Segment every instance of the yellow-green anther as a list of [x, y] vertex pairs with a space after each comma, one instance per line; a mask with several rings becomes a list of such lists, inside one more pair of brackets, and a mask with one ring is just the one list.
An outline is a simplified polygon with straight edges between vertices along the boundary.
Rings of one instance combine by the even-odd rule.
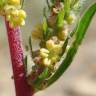
[[50, 67], [52, 63], [51, 64], [51, 60], [47, 58], [45, 58], [44, 60], [43, 58], [43, 63], [46, 67]]
[[43, 52], [40, 52], [40, 56], [43, 58], [49, 57], [48, 56], [48, 54]]
[[47, 49], [43, 48], [41, 48], [40, 51], [40, 56], [44, 58], [48, 57], [49, 51]]
[[49, 51], [47, 49], [43, 48], [41, 48], [40, 51], [41, 52], [47, 53], [48, 55]]

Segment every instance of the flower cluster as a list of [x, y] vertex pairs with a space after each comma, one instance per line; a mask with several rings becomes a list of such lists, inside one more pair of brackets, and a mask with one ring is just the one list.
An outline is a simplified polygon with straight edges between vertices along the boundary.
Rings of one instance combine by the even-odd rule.
[[46, 67], [53, 67], [59, 59], [60, 58], [59, 54], [60, 55], [62, 51], [62, 43], [57, 41], [54, 41], [58, 38], [54, 37], [52, 37], [56, 39], [54, 40], [53, 38], [53, 40], [51, 39], [46, 42], [46, 48], [42, 48], [41, 47], [39, 56], [42, 57], [42, 61], [41, 64], [42, 64]]
[[[76, 15], [74, 10], [74, 6], [79, 2], [76, 0], [58, 0], [54, 0], [54, 2], [51, 0], [52, 4], [51, 7], [49, 4], [49, 12], [50, 14], [47, 18], [46, 13], [46, 12], [44, 13], [43, 22], [43, 23], [37, 25], [32, 32], [32, 37], [39, 40], [40, 41], [40, 45], [38, 50], [34, 51], [32, 48], [28, 48], [32, 50], [30, 51], [32, 56], [31, 55], [33, 62], [34, 60], [34, 65], [32, 66], [32, 70], [30, 74], [26, 76], [33, 78], [32, 74], [34, 73], [35, 74], [34, 79], [28, 79], [29, 84], [33, 86], [34, 84], [34, 87], [37, 83], [37, 80], [39, 83], [39, 79], [41, 79], [42, 79], [40, 84], [37, 86], [41, 86], [41, 90], [42, 88], [42, 84], [45, 84], [46, 80], [47, 79], [51, 77], [49, 76], [52, 76], [58, 67], [58, 62], [60, 62], [60, 58], [67, 53], [70, 46], [69, 42], [65, 41], [68, 40], [70, 37], [70, 26], [76, 23], [77, 16]], [[36, 84], [31, 82], [31, 80], [35, 82], [36, 80]], [[48, 71], [44, 71], [47, 67]], [[32, 44], [32, 42], [30, 43]], [[35, 67], [35, 71], [34, 69]], [[40, 76], [40, 78], [38, 77]]]
[[22, 5], [21, 7], [21, 1], [19, 0], [1, 0], [0, 3], [1, 1], [0, 8], [0, 15], [4, 15], [5, 16], [7, 21], [9, 21], [10, 26], [13, 27], [26, 25], [25, 24], [26, 13], [22, 8], [21, 10]]

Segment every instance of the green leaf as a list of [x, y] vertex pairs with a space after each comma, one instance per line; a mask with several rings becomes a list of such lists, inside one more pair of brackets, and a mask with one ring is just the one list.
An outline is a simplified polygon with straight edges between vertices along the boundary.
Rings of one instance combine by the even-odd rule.
[[79, 21], [79, 18], [76, 25], [76, 26], [73, 30], [73, 31], [69, 33], [69, 37], [68, 35], [64, 42], [62, 49], [61, 57], [63, 55], [64, 55], [65, 52], [68, 44], [69, 39], [71, 39], [74, 35], [77, 29], [79, 24], [78, 25]]
[[32, 40], [30, 35], [29, 40], [29, 45], [31, 52], [33, 51], [32, 48]]
[[61, 56], [65, 53], [68, 43], [69, 38], [67, 37], [65, 40], [65, 41], [62, 48], [62, 52]]
[[43, 72], [31, 83], [36, 87], [39, 87], [43, 80], [46, 79], [47, 75], [48, 77], [49, 69], [47, 68], [45, 68]]
[[50, 85], [60, 78], [62, 75], [70, 65], [78, 49], [78, 48], [82, 41], [85, 35], [87, 29], [92, 19], [92, 18], [94, 15], [96, 11], [96, 3], [92, 5], [91, 6], [85, 13], [81, 18], [79, 22], [79, 24], [76, 29], [78, 29], [76, 31], [76, 35], [75, 39], [70, 48], [68, 51], [67, 55], [66, 56], [62, 62], [60, 66], [56, 72], [48, 81], [48, 87]]
[[27, 73], [27, 69], [28, 57], [26, 55], [24, 59], [24, 66], [26, 75]]
[[30, 35], [29, 40], [29, 45], [31, 56], [34, 57], [34, 54], [32, 46], [32, 39]]
[[21, 0], [20, 4], [21, 2], [21, 8], [23, 8], [25, 0]]
[[47, 20], [45, 16], [43, 18], [43, 29], [44, 37], [46, 37], [47, 27]]

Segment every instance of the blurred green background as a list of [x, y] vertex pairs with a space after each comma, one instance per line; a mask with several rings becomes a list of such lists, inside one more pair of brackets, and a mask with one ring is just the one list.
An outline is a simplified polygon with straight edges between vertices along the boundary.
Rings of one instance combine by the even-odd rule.
[[[83, 43], [80, 47], [76, 56], [72, 64], [68, 70], [65, 73], [57, 82], [50, 87], [45, 90], [38, 93], [34, 96], [96, 96], [96, 15], [95, 15], [89, 27]], [[8, 44], [6, 32], [4, 18], [0, 17], [0, 96], [15, 96], [14, 86], [14, 82], [11, 78], [12, 74], [12, 70], [10, 56]], [[42, 20], [42, 12], [43, 8], [45, 5], [45, 0], [25, 0], [25, 4], [27, 5], [24, 5], [26, 12], [27, 10], [28, 17], [26, 20], [26, 26], [22, 28], [22, 40], [25, 45], [34, 25]], [[91, 3], [96, 2], [96, 0], [88, 0], [88, 2], [84, 7], [82, 10], [82, 13]]]

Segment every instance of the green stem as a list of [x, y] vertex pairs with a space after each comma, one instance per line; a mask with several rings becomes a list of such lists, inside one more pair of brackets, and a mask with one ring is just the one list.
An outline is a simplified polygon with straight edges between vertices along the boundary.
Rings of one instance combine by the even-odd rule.
[[65, 0], [64, 3], [65, 14], [65, 18], [67, 18], [67, 15], [68, 17], [70, 13], [70, 9], [71, 1], [70, 0]]

